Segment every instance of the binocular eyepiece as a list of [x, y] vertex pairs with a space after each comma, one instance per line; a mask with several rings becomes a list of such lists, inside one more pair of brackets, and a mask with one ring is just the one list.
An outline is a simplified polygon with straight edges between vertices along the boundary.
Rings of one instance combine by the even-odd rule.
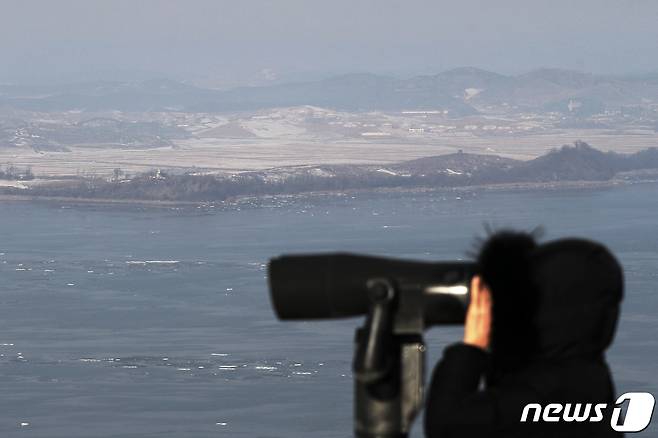
[[470, 281], [475, 272], [475, 263], [462, 261], [436, 262], [413, 261], [344, 253], [323, 254], [282, 256], [271, 260], [268, 269], [271, 299], [277, 316], [283, 320], [305, 320], [353, 317], [367, 314], [372, 301], [368, 286], [373, 280], [384, 279], [396, 289], [397, 299], [404, 300], [407, 293], [420, 297], [414, 301], [425, 328], [433, 325], [460, 324], [464, 322], [470, 295]]

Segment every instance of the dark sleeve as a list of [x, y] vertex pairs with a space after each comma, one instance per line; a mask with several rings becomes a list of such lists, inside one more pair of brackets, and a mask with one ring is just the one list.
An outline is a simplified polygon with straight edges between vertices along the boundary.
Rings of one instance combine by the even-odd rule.
[[427, 398], [425, 417], [425, 433], [427, 438], [474, 437], [487, 437], [493, 434], [492, 428], [495, 423], [495, 408], [494, 397], [491, 391], [478, 391], [480, 381], [487, 367], [489, 358], [488, 353], [481, 349], [460, 343], [447, 347], [444, 351], [443, 357], [434, 370]]

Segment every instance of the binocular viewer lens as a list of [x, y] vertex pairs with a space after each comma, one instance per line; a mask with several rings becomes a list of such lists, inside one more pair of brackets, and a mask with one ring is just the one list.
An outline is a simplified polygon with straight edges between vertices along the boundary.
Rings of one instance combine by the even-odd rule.
[[303, 320], [341, 318], [365, 315], [368, 311], [371, 301], [368, 289], [369, 280], [386, 279], [393, 285], [399, 295], [414, 293], [420, 294], [421, 298], [418, 302], [418, 311], [422, 312], [425, 326], [463, 323], [470, 296], [470, 281], [475, 272], [475, 264], [470, 262], [433, 262], [402, 260], [353, 254], [338, 253], [283, 256], [271, 260], [268, 267], [268, 274], [271, 298], [277, 316], [283, 320]]

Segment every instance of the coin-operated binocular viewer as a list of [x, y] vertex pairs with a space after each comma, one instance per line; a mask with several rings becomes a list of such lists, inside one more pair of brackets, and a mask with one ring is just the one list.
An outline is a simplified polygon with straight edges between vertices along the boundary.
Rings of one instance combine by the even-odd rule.
[[272, 259], [268, 267], [271, 298], [277, 316], [282, 320], [312, 320], [366, 316], [364, 325], [356, 331], [353, 364], [355, 396], [354, 417], [355, 436], [361, 438], [402, 438], [407, 436], [413, 422], [423, 403], [425, 348], [423, 331], [435, 325], [463, 324], [470, 295], [470, 281], [475, 271], [475, 264], [468, 262], [425, 262], [400, 260], [352, 254], [315, 254], [284, 256]]

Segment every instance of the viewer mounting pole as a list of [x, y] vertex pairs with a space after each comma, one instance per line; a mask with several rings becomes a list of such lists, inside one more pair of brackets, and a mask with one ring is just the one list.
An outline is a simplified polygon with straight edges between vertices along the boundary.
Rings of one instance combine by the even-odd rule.
[[[406, 438], [416, 415], [422, 406], [422, 399], [424, 372], [424, 355], [425, 349], [422, 337], [422, 325], [414, 324], [415, 315], [402, 311], [413, 298], [413, 292], [404, 294], [412, 299], [401, 300], [393, 283], [386, 279], [373, 279], [368, 282], [369, 311], [364, 326], [356, 330], [356, 347], [353, 365], [355, 390], [354, 423], [355, 436], [359, 438]], [[407, 330], [417, 326], [419, 330]]]

